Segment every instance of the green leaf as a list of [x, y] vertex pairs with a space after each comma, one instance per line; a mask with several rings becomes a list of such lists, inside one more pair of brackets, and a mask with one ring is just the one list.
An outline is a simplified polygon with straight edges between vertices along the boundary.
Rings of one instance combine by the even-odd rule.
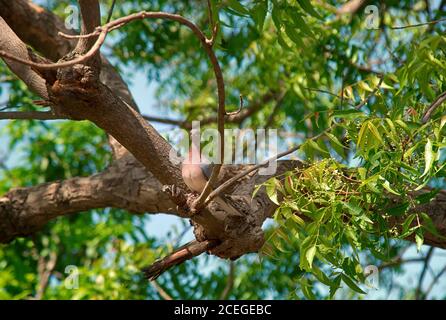
[[306, 252], [305, 256], [308, 263], [309, 268], [312, 268], [313, 260], [316, 253], [316, 245], [310, 247]]
[[430, 139], [428, 137], [425, 147], [425, 168], [423, 174], [420, 176], [422, 177], [428, 174], [430, 171], [434, 161], [435, 157], [432, 146], [432, 143]]
[[417, 228], [418, 227], [412, 228], [414, 229], [409, 232], [409, 229], [412, 223], [416, 216], [416, 214], [412, 214], [407, 217], [402, 225], [402, 238], [404, 238], [408, 236], [411, 232]]
[[309, 0], [299, 0], [297, 1], [304, 11], [316, 18], [322, 20], [322, 18], [313, 7]]
[[329, 152], [321, 148], [314, 140], [310, 139], [305, 142], [312, 148], [315, 150], [316, 150], [323, 154], [329, 155]]
[[253, 199], [259, 191], [263, 185], [264, 184], [259, 184], [261, 185], [256, 185], [253, 192], [252, 197]]
[[401, 204], [387, 209], [386, 210], [387, 213], [393, 216], [400, 216], [407, 212], [408, 209], [410, 205], [407, 201], [406, 203]]
[[280, 33], [282, 24], [281, 21], [281, 14], [282, 12], [277, 4], [275, 4], [272, 9], [272, 11], [271, 15], [275, 26], [279, 33], [278, 36], [279, 44], [280, 42]]
[[404, 121], [400, 120], [396, 120], [395, 123], [397, 124], [406, 131], [406, 133], [410, 134], [411, 132], [410, 128], [409, 127]]
[[249, 12], [239, 1], [235, 0], [227, 0], [227, 4], [228, 3], [230, 8], [239, 13], [244, 15], [248, 15], [249, 13]]
[[347, 110], [338, 110], [334, 111], [333, 116], [335, 118], [352, 119], [356, 119], [362, 117], [366, 117], [366, 115], [362, 112], [355, 109], [351, 109]]
[[343, 273], [341, 275], [342, 279], [347, 285], [349, 287], [354, 291], [361, 294], [366, 294], [366, 292], [365, 292], [360, 288], [355, 283], [352, 279]]
[[363, 209], [355, 204], [354, 203], [342, 202], [342, 205], [348, 209], [348, 210], [352, 215], [356, 216], [360, 215]]
[[316, 250], [316, 241], [317, 237], [315, 235], [311, 235], [304, 239], [300, 246], [300, 265], [299, 263], [300, 268], [304, 270], [309, 271], [311, 270], [312, 264]]
[[393, 142], [398, 143], [398, 134], [397, 134], [395, 126], [391, 119], [387, 118], [385, 118], [385, 120], [389, 129], [390, 129], [390, 133], [389, 137], [391, 138]]
[[277, 187], [276, 183], [277, 179], [275, 178], [271, 178], [273, 179], [267, 180], [269, 181], [265, 184], [266, 192], [271, 201], [277, 205], [279, 205], [277, 190], [276, 185]]
[[308, 36], [313, 37], [314, 35], [310, 28], [308, 26], [305, 21], [298, 12], [291, 10], [288, 13], [289, 17], [290, 15], [294, 23], [293, 27], [295, 28], [299, 28], [302, 32], [303, 33]]
[[325, 132], [325, 135], [333, 142], [338, 146], [342, 148], [348, 149], [348, 147], [347, 147], [340, 142], [338, 138], [334, 135], [328, 132]]
[[375, 125], [370, 121], [368, 121], [368, 128], [374, 137], [378, 140], [380, 144], [383, 144], [383, 140], [380, 133], [379, 132]]
[[312, 272], [315, 277], [322, 283], [328, 286], [332, 286], [334, 284], [333, 280], [332, 282], [328, 276], [323, 272], [315, 265], [314, 265], [312, 269]]
[[212, 17], [214, 20], [214, 22], [216, 22], [220, 23], [219, 18], [219, 11], [217, 7], [217, 0], [210, 0], [211, 7], [212, 11]]
[[289, 45], [288, 45], [280, 32], [279, 32], [277, 36], [278, 38], [277, 37], [278, 42], [282, 48], [286, 50], [290, 50], [291, 49]]
[[441, 189], [434, 189], [429, 192], [418, 195], [415, 199], [417, 200], [418, 204], [424, 204], [428, 203], [433, 199], [434, 199]]
[[416, 242], [417, 250], [419, 252], [424, 242], [424, 237], [420, 228], [418, 228], [415, 234], [415, 238]]
[[251, 10], [251, 16], [255, 22], [258, 30], [261, 32], [263, 31], [264, 24], [268, 8], [267, 1], [262, 1], [254, 6]]
[[292, 195], [294, 193], [293, 186], [293, 180], [291, 176], [289, 175], [285, 177], [284, 182], [284, 187], [287, 194]]
[[330, 287], [330, 297], [332, 300], [337, 290], [339, 289], [341, 281], [341, 275], [338, 275], [334, 280], [332, 285]]
[[380, 178], [385, 181], [382, 184], [385, 189], [391, 193], [395, 194], [396, 195], [400, 196], [401, 194], [394, 190], [390, 185], [389, 181], [384, 178], [381, 176], [380, 177]]
[[303, 279], [301, 282], [301, 288], [302, 292], [307, 299], [311, 300], [315, 300], [316, 298], [311, 289], [311, 285], [309, 285], [306, 279]]
[[367, 122], [364, 122], [361, 127], [358, 136], [357, 145], [359, 150], [363, 152], [366, 152], [369, 148], [367, 132]]
[[364, 81], [360, 81], [359, 83], [358, 81], [358, 86], [364, 90], [369, 92], [373, 92], [374, 90]]
[[297, 45], [299, 46], [303, 46], [303, 42], [300, 36], [294, 29], [294, 27], [288, 24], [286, 24], [285, 27], [285, 32], [290, 39]]
[[423, 221], [423, 227], [432, 234], [438, 237], [440, 237], [444, 238], [444, 237], [440, 235], [432, 220], [430, 216], [423, 212], [420, 213]]

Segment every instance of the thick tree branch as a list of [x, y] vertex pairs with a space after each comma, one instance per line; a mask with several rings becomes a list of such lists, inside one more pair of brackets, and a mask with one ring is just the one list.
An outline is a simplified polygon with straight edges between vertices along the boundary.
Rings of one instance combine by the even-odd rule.
[[[30, 62], [29, 52], [27, 47], [7, 24], [4, 19], [0, 16], [0, 51], [4, 51], [15, 57], [19, 57]], [[9, 68], [30, 88], [30, 90], [42, 97], [47, 100], [48, 96], [47, 89], [43, 78], [28, 66], [8, 59], [4, 59]]]
[[0, 198], [0, 243], [6, 243], [19, 236], [29, 235], [37, 231], [50, 221], [58, 217], [97, 208], [111, 207], [124, 209], [131, 212], [140, 213], [148, 212], [153, 213], [165, 212], [178, 215], [175, 205], [161, 189], [161, 184], [132, 157], [129, 155], [116, 162], [106, 170], [90, 177], [79, 177], [66, 180], [47, 183], [33, 187], [13, 189]]
[[[100, 26], [101, 22], [100, 15], [100, 9], [98, 0], [79, 0], [79, 4], [81, 17], [81, 30], [80, 35], [88, 35], [95, 31], [96, 27]], [[97, 37], [91, 36], [93, 37], [81, 37], [78, 42], [74, 50], [74, 52], [82, 55], [89, 51], [93, 46], [97, 40]]]

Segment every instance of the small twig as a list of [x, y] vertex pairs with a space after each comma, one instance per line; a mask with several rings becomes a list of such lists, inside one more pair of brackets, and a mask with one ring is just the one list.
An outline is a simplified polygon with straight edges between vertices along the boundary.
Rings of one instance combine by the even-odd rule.
[[48, 261], [45, 261], [44, 257], [40, 256], [38, 265], [39, 273], [40, 280], [39, 281], [37, 292], [34, 298], [38, 300], [42, 299], [49, 282], [49, 279], [56, 265], [57, 260], [57, 256], [56, 252], [52, 252], [51, 251], [50, 256]]
[[174, 125], [178, 126], [182, 128], [190, 129], [192, 127], [191, 126], [187, 121], [183, 120], [179, 120], [167, 118], [155, 117], [157, 116], [142, 115], [145, 120], [152, 122], [156, 122], [161, 123]]
[[[260, 110], [262, 106], [273, 100], [278, 101], [285, 93], [284, 91], [275, 95], [272, 90], [265, 94], [258, 100], [248, 106], [244, 107], [242, 111], [236, 114], [225, 117], [225, 121], [231, 123], [240, 123], [252, 115]], [[174, 125], [178, 126], [184, 129], [188, 130], [192, 129], [191, 123], [186, 120], [178, 119], [164, 118], [155, 116], [147, 115], [142, 115], [146, 120], [156, 122]], [[201, 126], [213, 123], [217, 121], [217, 117], [215, 115], [211, 115], [211, 116], [199, 119]]]
[[446, 272], [446, 266], [444, 266], [442, 270], [436, 275], [431, 283], [424, 294], [424, 298], [427, 298], [430, 293], [435, 285], [443, 274]]
[[156, 261], [151, 265], [143, 269], [145, 276], [149, 281], [152, 281], [159, 277], [162, 273], [175, 266], [193, 258], [216, 247], [221, 242], [218, 240], [207, 240], [200, 242], [194, 240], [177, 249], [173, 252], [167, 256], [161, 259]]
[[212, 34], [210, 39], [208, 39], [208, 43], [209, 43], [211, 47], [213, 46], [218, 33], [218, 23], [215, 22], [213, 17], [213, 13], [211, 1], [209, 0], [207, 0], [208, 7], [209, 13], [209, 21], [210, 27]]
[[423, 124], [427, 122], [430, 118], [434, 112], [438, 107], [442, 105], [442, 104], [446, 99], [446, 91], [445, 91], [437, 97], [434, 101], [429, 107], [426, 111], [423, 116], [422, 121]]
[[[316, 88], [302, 87], [302, 88], [307, 90], [310, 91], [318, 92], [330, 95], [339, 99], [342, 99], [342, 96], [340, 96], [327, 90], [320, 89]], [[349, 105], [353, 106], [353, 104], [349, 102], [348, 101]]]
[[[52, 70], [67, 67], [81, 63], [93, 57], [97, 53], [104, 42], [107, 34], [114, 29], [119, 28], [133, 21], [147, 18], [156, 19], [164, 19], [176, 21], [186, 26], [193, 31], [193, 32], [205, 46], [206, 51], [209, 56], [211, 49], [208, 44], [208, 40], [198, 26], [189, 20], [179, 15], [162, 12], [152, 12], [143, 11], [123, 17], [122, 17], [106, 24], [101, 27], [97, 27], [95, 31], [89, 34], [73, 36], [59, 33], [62, 36], [69, 38], [85, 38], [98, 36], [98, 38], [94, 44], [87, 53], [69, 61], [53, 63], [38, 63], [17, 57], [2, 50], [0, 50], [0, 56], [4, 57], [11, 60], [43, 70]], [[210, 60], [214, 65], [214, 58]]]
[[376, 94], [379, 90], [384, 79], [384, 75], [383, 74], [380, 78], [379, 82], [377, 86], [374, 90], [374, 91], [369, 94], [362, 102], [355, 106], [356, 111], [362, 108], [372, 97], [376, 95]]
[[384, 23], [381, 27], [377, 28], [370, 28], [370, 30], [381, 30], [385, 27], [386, 27], [392, 30], [400, 30], [425, 26], [431, 26], [436, 24], [442, 22], [446, 21], [446, 18], [441, 18], [443, 19], [439, 19], [425, 22], [424, 23], [412, 24], [401, 26], [392, 26], [384, 25]]
[[108, 28], [104, 28], [100, 33], [98, 38], [94, 45], [90, 49], [87, 53], [69, 61], [53, 63], [39, 63], [33, 62], [29, 60], [20, 58], [8, 53], [3, 50], [0, 50], [0, 56], [38, 69], [43, 70], [53, 70], [72, 66], [76, 64], [79, 64], [95, 56], [95, 55], [99, 50], [104, 41], [106, 36], [108, 32]]
[[418, 284], [415, 295], [416, 300], [420, 300], [422, 297], [422, 286], [425, 275], [429, 265], [430, 259], [433, 253], [434, 249], [434, 247], [430, 247], [424, 259], [424, 263], [422, 271], [419, 278]]
[[173, 300], [173, 298], [157, 283], [154, 279], [153, 281], [152, 279], [151, 284], [157, 291], [160, 296], [165, 300]]
[[389, 28], [393, 30], [399, 30], [403, 29], [412, 28], [423, 26], [436, 24], [441, 22], [446, 21], [446, 18], [441, 18], [443, 19], [439, 19], [422, 23], [415, 24], [402, 26], [386, 26]]
[[408, 263], [414, 263], [421, 262], [425, 261], [425, 258], [417, 258], [403, 259], [399, 257], [399, 258], [393, 260], [382, 264], [378, 267], [379, 270], [383, 270], [384, 269], [393, 267]]
[[225, 112], [226, 116], [230, 116], [235, 115], [239, 113], [240, 113], [243, 108], [244, 104], [243, 96], [241, 93], [239, 97], [240, 101], [239, 104], [239, 109], [237, 111], [231, 112]]
[[226, 300], [231, 291], [234, 285], [235, 275], [235, 265], [234, 261], [230, 261], [229, 264], [229, 271], [226, 285], [220, 296], [220, 300]]
[[5, 110], [10, 109], [15, 107], [8, 105], [9, 101], [7, 101], [3, 103], [0, 103], [0, 106], [5, 106], [1, 108], [0, 107], [0, 111], [1, 111]]
[[112, 4], [109, 10], [108, 15], [106, 22], [107, 23], [109, 23], [111, 19], [113, 12], [115, 6], [116, 0], [113, 0]]
[[175, 241], [175, 245], [173, 246], [177, 247], [179, 246], [181, 241], [182, 241], [183, 238], [191, 228], [193, 226], [189, 225], [188, 226], [187, 225], [181, 233], [180, 233]]
[[275, 106], [268, 118], [268, 119], [265, 125], [265, 129], [269, 128], [272, 124], [276, 115], [276, 114], [282, 105], [283, 99], [285, 97], [285, 93], [283, 93], [279, 98], [277, 101]]
[[443, 19], [440, 19], [429, 21], [422, 23], [412, 24], [401, 26], [391, 26], [383, 24], [383, 25], [377, 28], [370, 28], [370, 30], [383, 30], [385, 27], [390, 29], [393, 30], [400, 30], [425, 26], [429, 26], [430, 27], [438, 23], [440, 23], [446, 21], [446, 18], [441, 18]]

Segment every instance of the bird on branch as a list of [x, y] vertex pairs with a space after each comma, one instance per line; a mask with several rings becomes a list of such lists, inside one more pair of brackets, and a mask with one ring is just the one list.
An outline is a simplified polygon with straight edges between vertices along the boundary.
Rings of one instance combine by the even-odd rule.
[[[206, 157], [201, 154], [199, 146], [200, 142], [199, 130], [191, 129], [191, 145], [187, 156], [184, 160], [181, 167], [182, 171], [182, 178], [191, 191], [198, 193], [202, 192], [211, 176], [214, 164], [209, 161]], [[214, 248], [222, 241], [218, 240], [206, 240], [201, 242], [194, 240], [177, 249], [166, 257], [156, 261], [150, 266], [143, 269], [146, 278], [150, 281], [154, 280], [167, 270], [174, 266], [182, 263]], [[231, 215], [241, 215], [236, 209], [229, 204], [223, 195], [217, 195], [213, 200], [227, 213]]]

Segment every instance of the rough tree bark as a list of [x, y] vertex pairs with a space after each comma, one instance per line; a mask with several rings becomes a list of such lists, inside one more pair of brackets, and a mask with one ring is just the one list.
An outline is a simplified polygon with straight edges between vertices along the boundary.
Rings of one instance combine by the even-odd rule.
[[[123, 80], [103, 56], [100, 62], [87, 63], [60, 70], [55, 74], [39, 73], [32, 69], [10, 65], [12, 71], [16, 73], [30, 88], [52, 103], [55, 112], [73, 120], [90, 120], [111, 136], [110, 140], [115, 156], [114, 162], [104, 171], [89, 177], [75, 178], [27, 188], [17, 188], [0, 197], [0, 243], [6, 243], [20, 236], [26, 236], [36, 232], [52, 219], [62, 216], [95, 208], [113, 207], [120, 208], [136, 213], [167, 213], [191, 219], [195, 227], [195, 234], [198, 240], [215, 239], [223, 242], [210, 252], [224, 258], [233, 258], [259, 249], [263, 243], [262, 223], [271, 215], [275, 208], [264, 192], [258, 193], [255, 198], [251, 197], [254, 187], [268, 178], [254, 173], [243, 178], [227, 192], [230, 202], [244, 215], [240, 217], [229, 216], [214, 203], [192, 217], [187, 210], [188, 191], [182, 180], [178, 163], [170, 161], [172, 148], [140, 114], [127, 86]], [[60, 37], [56, 32], [70, 33], [56, 16], [25, 0], [0, 0], [0, 13], [4, 21], [0, 26], [2, 33], [0, 37], [0, 49], [11, 52], [19, 49], [19, 54], [31, 59], [37, 59], [35, 55], [24, 49], [25, 42], [45, 57], [54, 61], [70, 58], [85, 51], [88, 45]], [[440, 234], [446, 235], [446, 193], [441, 191], [432, 202], [419, 208], [430, 215]], [[223, 181], [246, 169], [248, 166], [225, 166], [218, 177]], [[90, 21], [84, 25], [84, 32], [90, 32], [99, 23], [93, 9], [83, 16]], [[297, 161], [279, 161], [277, 174], [302, 165]], [[428, 234], [425, 238], [426, 244], [446, 248], [446, 241]], [[176, 194], [168, 194], [162, 190], [169, 185], [175, 185]], [[14, 40], [15, 46], [11, 47], [6, 35]], [[80, 1], [81, 5], [89, 5], [95, 1]], [[31, 21], [23, 25], [24, 20]]]

